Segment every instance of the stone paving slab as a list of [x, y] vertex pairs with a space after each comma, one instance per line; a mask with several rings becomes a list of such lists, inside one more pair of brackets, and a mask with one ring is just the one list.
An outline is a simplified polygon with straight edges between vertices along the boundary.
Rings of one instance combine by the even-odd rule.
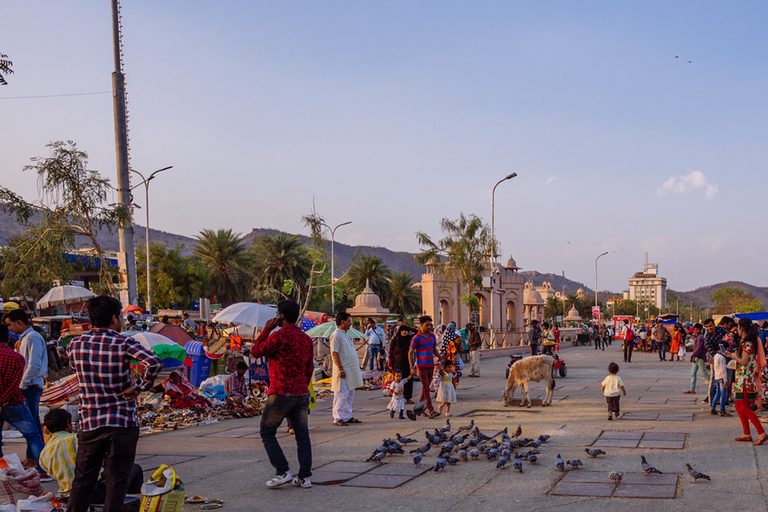
[[666, 404], [667, 400], [663, 398], [659, 397], [655, 398], [647, 397], [639, 397], [636, 401], [636, 403], [641, 404]]
[[[159, 468], [162, 464], [171, 465], [171, 466], [202, 458], [204, 456], [193, 456], [171, 455], [166, 455], [159, 454], [155, 455], [148, 455], [136, 456], [136, 462], [140, 462], [143, 470], [145, 471]], [[139, 457], [143, 457], [140, 460]]]
[[561, 482], [576, 482], [585, 483], [589, 482], [594, 483], [612, 483], [607, 476], [608, 472], [584, 471], [586, 470], [569, 470], [561, 480]]
[[639, 412], [635, 413], [626, 413], [618, 420], [623, 421], [631, 420], [640, 421], [655, 421], [659, 417], [659, 413], [643, 412]]
[[658, 421], [693, 421], [693, 414], [667, 413], [661, 413], [658, 417]]
[[237, 438], [242, 437], [248, 435], [258, 434], [260, 430], [259, 428], [251, 427], [240, 427], [221, 431], [203, 435], [197, 437], [222, 438]]
[[318, 485], [337, 485], [359, 476], [359, 473], [347, 473], [317, 470], [313, 470], [311, 478], [312, 483]]
[[664, 386], [652, 386], [648, 388], [647, 387], [647, 391], [652, 392], [674, 392], [674, 387]]
[[[549, 493], [552, 495], [578, 496], [599, 497], [610, 497], [613, 493], [616, 486], [614, 483], [598, 483], [576, 482], [561, 482]], [[607, 472], [604, 476], [607, 480]]]
[[675, 440], [671, 441], [663, 440], [647, 440], [643, 439], [637, 447], [639, 448], [656, 449], [673, 449], [680, 450], [684, 448], [685, 442]]
[[565, 384], [567, 385], [560, 386], [556, 386], [555, 390], [558, 391], [580, 391], [585, 389], [589, 386], [577, 384]]
[[619, 439], [640, 440], [643, 436], [643, 432], [612, 431], [602, 431], [598, 438], [603, 439]]
[[618, 439], [597, 439], [591, 446], [598, 447], [628, 448], [637, 448], [639, 442], [638, 440]]
[[334, 461], [314, 469], [313, 472], [317, 470], [322, 470], [334, 472], [341, 472], [362, 474], [376, 467], [370, 463], [347, 461]]
[[341, 484], [340, 486], [373, 488], [392, 489], [400, 486], [414, 478], [413, 476], [383, 475], [377, 475], [363, 474]]
[[675, 433], [653, 432], [648, 432], [643, 434], [643, 440], [654, 440], [677, 441], [684, 441], [686, 438], [686, 433]]
[[636, 473], [632, 472], [630, 473], [624, 473], [621, 484], [623, 485], [627, 484], [660, 485], [676, 485], [680, 474], [674, 473], [654, 474], [646, 475], [641, 472]]
[[623, 432], [619, 431], [603, 431], [597, 439], [593, 442], [592, 446], [597, 447], [636, 448], [661, 449], [683, 449], [685, 444], [686, 434], [684, 433]]
[[677, 489], [676, 486], [668, 485], [627, 485], [622, 482], [613, 494], [614, 497], [623, 498], [645, 498], [668, 499], [675, 498]]
[[381, 464], [370, 471], [366, 474], [373, 475], [384, 475], [407, 476], [416, 477], [432, 469], [432, 467], [428, 465], [400, 464]]

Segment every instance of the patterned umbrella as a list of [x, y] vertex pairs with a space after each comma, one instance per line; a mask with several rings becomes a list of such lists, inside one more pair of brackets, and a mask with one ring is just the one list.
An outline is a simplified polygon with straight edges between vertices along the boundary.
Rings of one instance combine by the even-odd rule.
[[83, 303], [96, 296], [93, 292], [83, 287], [70, 285], [52, 287], [36, 304], [36, 309], [44, 309]]
[[[312, 328], [305, 332], [307, 335], [313, 338], [329, 338], [336, 329], [336, 325], [335, 321], [330, 321]], [[368, 336], [353, 328], [351, 328], [346, 332], [350, 338], [363, 339], [368, 339]]]
[[317, 323], [306, 317], [302, 317], [301, 322], [301, 329], [304, 333], [308, 331], [312, 328], [317, 326]]

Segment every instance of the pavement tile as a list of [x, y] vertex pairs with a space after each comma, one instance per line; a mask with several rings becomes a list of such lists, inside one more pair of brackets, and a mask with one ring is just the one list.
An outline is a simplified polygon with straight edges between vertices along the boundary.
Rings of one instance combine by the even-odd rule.
[[670, 441], [666, 440], [647, 440], [643, 439], [637, 447], [639, 448], [660, 449], [683, 449], [685, 443], [684, 441], [674, 440]]
[[675, 433], [653, 432], [646, 432], [643, 437], [643, 441], [653, 440], [676, 441], [684, 441], [686, 438], [686, 433]]
[[143, 470], [145, 471], [159, 468], [162, 464], [171, 465], [175, 465], [201, 458], [203, 456], [192, 456], [170, 455], [163, 455], [159, 454], [157, 455], [152, 455], [141, 459], [141, 465]]
[[635, 413], [625, 413], [620, 419], [620, 421], [632, 420], [641, 421], [653, 421], [657, 419], [659, 415], [658, 413], [640, 412]]
[[621, 485], [629, 484], [632, 485], [636, 484], [649, 485], [676, 485], [678, 480], [679, 474], [675, 473], [654, 474], [646, 475], [641, 472], [635, 473], [626, 472], [623, 476]]
[[617, 439], [605, 439], [599, 438], [591, 445], [594, 447], [603, 447], [626, 448], [637, 448], [639, 440]]
[[313, 484], [322, 485], [334, 485], [342, 483], [360, 475], [357, 473], [347, 473], [317, 470], [313, 470], [311, 478]]
[[557, 391], [580, 391], [585, 389], [589, 386], [577, 384], [567, 384], [562, 386], [558, 386], [554, 389]]
[[670, 485], [628, 485], [622, 482], [615, 491], [614, 497], [635, 498], [649, 498], [666, 499], [675, 498], [676, 494], [676, 486]]
[[616, 431], [610, 430], [612, 431], [604, 431], [599, 435], [599, 439], [617, 439], [640, 440], [643, 436], [644, 432], [638, 432]]
[[367, 472], [374, 468], [372, 464], [363, 462], [341, 461], [335, 461], [314, 469], [312, 471], [321, 470], [335, 472], [355, 473], [360, 474]]
[[569, 470], [562, 479], [561, 482], [599, 483], [607, 483], [612, 484], [608, 477], [608, 472], [587, 471], [579, 469], [580, 470]]
[[636, 403], [641, 404], [656, 404], [658, 405], [667, 403], [666, 399], [660, 398], [653, 398], [641, 397], [636, 400]]
[[239, 428], [230, 429], [203, 435], [198, 437], [228, 438], [237, 438], [242, 437], [248, 435], [257, 434], [260, 430], [259, 428], [249, 427], [237, 427]]
[[693, 414], [666, 413], [661, 413], [658, 417], [658, 421], [693, 421]]
[[398, 464], [389, 463], [391, 464], [382, 464], [376, 467], [367, 473], [371, 475], [412, 476], [410, 477], [415, 477], [433, 469], [430, 465]]
[[373, 475], [365, 474], [356, 477], [341, 484], [341, 486], [361, 487], [372, 488], [383, 488], [388, 489], [395, 488], [413, 479], [413, 476], [383, 475]]
[[652, 392], [672, 392], [674, 391], [674, 387], [662, 386], [652, 386], [647, 389], [647, 391]]
[[[599, 497], [610, 497], [613, 492], [615, 487], [615, 483], [597, 483], [575, 482], [561, 482], [549, 493], [553, 495], [584, 496]], [[607, 472], [605, 476], [607, 479]]]

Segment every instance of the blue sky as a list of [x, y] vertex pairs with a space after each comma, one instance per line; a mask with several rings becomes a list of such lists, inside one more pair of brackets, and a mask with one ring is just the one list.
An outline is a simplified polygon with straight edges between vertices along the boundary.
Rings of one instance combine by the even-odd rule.
[[[440, 237], [439, 220], [473, 212], [490, 223], [490, 192], [496, 181], [514, 170], [519, 176], [496, 190], [496, 231], [506, 260], [511, 252], [521, 268], [560, 273], [594, 287], [594, 257], [606, 250], [613, 252], [600, 260], [600, 289], [623, 290], [648, 253], [672, 289], [683, 290], [731, 279], [768, 286], [763, 254], [768, 250], [763, 231], [768, 73], [766, 62], [768, 4], [752, 1], [728, 2], [521, 2], [171, 1], [123, 3], [125, 69], [129, 104], [132, 167], [143, 172], [174, 165], [151, 183], [151, 227], [193, 236], [202, 229], [267, 227], [305, 233], [300, 219], [314, 204], [330, 225], [354, 221], [336, 232], [338, 241], [418, 252], [416, 230]], [[0, 22], [0, 51], [13, 59], [15, 72], [0, 90], [0, 141], [3, 184], [30, 198], [38, 197], [36, 178], [20, 170], [51, 141], [71, 139], [90, 154], [90, 167], [113, 179], [116, 174], [111, 90], [112, 46], [110, 2], [89, 0], [4, 2]], [[104, 92], [108, 94], [35, 98], [20, 97]]]

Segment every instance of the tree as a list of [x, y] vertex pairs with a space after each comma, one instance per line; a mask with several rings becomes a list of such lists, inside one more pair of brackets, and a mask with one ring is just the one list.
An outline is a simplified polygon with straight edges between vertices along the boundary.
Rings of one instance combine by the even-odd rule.
[[714, 310], [714, 314], [747, 313], [758, 312], [763, 311], [763, 305], [754, 296], [752, 292], [732, 287], [724, 287], [713, 291], [710, 297], [710, 301], [715, 302], [716, 306]]
[[441, 219], [441, 229], [445, 235], [442, 239], [435, 243], [426, 233], [418, 232], [417, 237], [419, 244], [426, 247], [416, 258], [420, 264], [425, 264], [432, 260], [447, 256], [448, 262], [440, 267], [440, 271], [457, 278], [465, 286], [467, 294], [461, 298], [468, 306], [468, 314], [471, 314], [471, 304], [472, 290], [477, 289], [482, 285], [482, 276], [485, 269], [492, 243], [488, 226], [483, 224], [481, 219], [473, 214], [466, 216], [462, 212], [458, 220], [454, 221], [445, 218]]
[[280, 233], [274, 236], [263, 236], [257, 239], [252, 247], [255, 262], [254, 277], [255, 288], [252, 293], [254, 298], [272, 300], [276, 298], [290, 298], [301, 302], [306, 295], [312, 261], [309, 251], [303, 245], [298, 236]]
[[220, 229], [216, 231], [205, 229], [195, 238], [198, 243], [194, 251], [206, 267], [214, 300], [219, 302], [228, 304], [243, 301], [248, 297], [247, 284], [250, 280], [250, 263], [246, 247], [242, 243], [243, 239], [242, 235], [234, 233], [231, 229]]
[[348, 294], [355, 295], [363, 291], [367, 283], [375, 294], [381, 299], [382, 303], [386, 303], [390, 300], [392, 289], [390, 278], [392, 277], [392, 272], [379, 256], [354, 254], [352, 264], [346, 273], [344, 280], [347, 287]]
[[[31, 158], [34, 164], [23, 167], [25, 171], [30, 170], [37, 172], [43, 199], [30, 203], [5, 187], [0, 187], [0, 199], [27, 229], [27, 233], [35, 232], [38, 236], [30, 245], [30, 252], [40, 244], [44, 244], [49, 236], [60, 237], [64, 233], [87, 238], [100, 262], [100, 280], [105, 283], [110, 294], [117, 298], [111, 268], [97, 239], [98, 231], [103, 228], [112, 231], [119, 223], [130, 221], [130, 212], [124, 206], [107, 206], [107, 197], [111, 187], [108, 179], [102, 177], [97, 171], [87, 169], [88, 156], [86, 152], [78, 150], [74, 141], [48, 143], [51, 156]], [[41, 219], [34, 228], [28, 224], [37, 212]], [[21, 264], [27, 264], [23, 256]]]
[[394, 272], [391, 277], [391, 287], [390, 298], [387, 304], [388, 309], [392, 312], [404, 317], [408, 315], [412, 315], [419, 314], [422, 309], [421, 292], [413, 287], [413, 277], [406, 272]]
[[0, 85], [8, 85], [4, 75], [9, 75], [14, 73], [13, 68], [12, 70], [13, 63], [8, 59], [8, 55], [2, 54], [0, 52]]
[[559, 316], [562, 311], [562, 301], [558, 297], [554, 296], [547, 297], [544, 313], [545, 318], [549, 318], [553, 320], [557, 316]]
[[[201, 260], [196, 257], [183, 255], [183, 246], [179, 244], [172, 248], [160, 243], [150, 243], [150, 255], [152, 304], [158, 309], [175, 308], [182, 308], [187, 309], [191, 302], [201, 297], [207, 297], [211, 291], [207, 269]], [[138, 292], [141, 303], [146, 301], [146, 265], [137, 265]], [[146, 254], [144, 246], [136, 249], [138, 261]]]

